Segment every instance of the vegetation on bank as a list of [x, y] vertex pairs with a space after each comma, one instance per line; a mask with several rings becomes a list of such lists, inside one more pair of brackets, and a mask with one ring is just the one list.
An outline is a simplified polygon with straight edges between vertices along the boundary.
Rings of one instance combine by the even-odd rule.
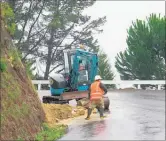
[[[12, 44], [12, 40], [9, 32], [7, 32], [7, 28], [2, 23], [2, 29], [1, 33], [3, 36], [2, 40], [1, 38], [0, 54], [1, 52], [0, 61], [1, 84], [0, 82], [1, 99], [1, 140], [33, 140], [35, 135], [42, 130], [41, 125], [43, 123], [44, 119], [44, 112], [41, 106], [41, 104], [35, 90], [33, 88], [31, 81], [28, 76], [25, 68], [21, 61], [17, 50]], [[8, 39], [7, 43], [4, 39]]]
[[65, 125], [57, 125], [53, 127], [48, 126], [47, 122], [46, 124], [45, 122], [43, 125], [43, 130], [36, 135], [35, 140], [38, 141], [43, 141], [45, 140], [54, 141], [62, 137], [65, 133], [67, 129], [67, 126]]
[[[59, 139], [64, 135], [67, 130], [67, 126], [63, 125], [57, 125], [53, 127], [50, 127], [47, 123], [43, 123], [43, 130], [36, 135], [35, 140], [36, 141], [55, 141]], [[23, 139], [19, 137], [16, 141], [24, 141]]]
[[0, 6], [2, 10], [1, 9], [2, 13], [2, 15], [1, 13], [4, 22], [6, 26], [7, 31], [11, 34], [9, 35], [14, 35], [16, 28], [15, 20], [15, 16], [13, 10], [7, 2], [0, 2]]
[[[19, 128], [23, 131], [14, 137], [13, 135], [13, 139], [16, 139], [17, 141], [21, 141], [25, 140], [26, 136], [29, 136], [29, 133], [27, 131], [27, 127], [24, 127], [20, 122], [20, 119], [23, 120], [30, 116], [32, 113], [31, 108], [32, 110], [31, 104], [27, 103], [27, 99], [25, 96], [23, 101], [21, 100], [20, 102], [20, 99], [24, 98], [21, 96], [25, 95], [22, 92], [23, 89], [21, 88], [20, 83], [16, 83], [16, 80], [20, 79], [18, 77], [22, 78], [21, 81], [23, 81], [26, 79], [26, 75], [23, 79], [24, 72], [25, 74], [26, 72], [27, 76], [30, 74], [28, 72], [22, 64], [17, 49], [12, 48], [8, 50], [3, 46], [3, 54], [8, 53], [5, 55], [1, 56], [0, 68], [1, 68], [0, 72], [2, 73], [2, 77], [1, 89], [3, 93], [2, 104], [1, 122], [2, 126], [3, 127], [7, 126], [9, 122], [9, 118], [12, 118], [12, 122], [13, 122], [20, 123]], [[55, 140], [56, 140], [62, 137], [65, 133], [67, 129], [67, 125], [55, 125], [51, 128], [47, 123], [43, 123], [42, 130], [39, 131], [34, 138], [35, 140], [39, 141], [50, 140], [48, 141]], [[28, 85], [30, 85], [30, 76], [29, 76], [26, 83]], [[34, 88], [32, 87], [34, 92], [35, 92]], [[28, 94], [27, 92], [26, 95]]]
[[7, 66], [6, 65], [5, 60], [2, 60], [1, 58], [0, 63], [0, 72], [2, 72], [6, 71]]
[[31, 79], [33, 76], [31, 69], [31, 62], [29, 61], [22, 62], [20, 58], [22, 57], [20, 52], [12, 44], [12, 39], [10, 39], [10, 35], [14, 35], [13, 34], [15, 30], [15, 24], [10, 22], [15, 18], [12, 10], [7, 3], [0, 3], [2, 7], [2, 15], [4, 23], [2, 27], [4, 29], [2, 35], [6, 35], [2, 40], [3, 43], [6, 36], [10, 40], [4, 44], [1, 44], [0, 52], [1, 54], [0, 62], [1, 84], [0, 91], [2, 92], [1, 119], [1, 129], [2, 133], [1, 138], [3, 140], [15, 140], [19, 141], [28, 140], [35, 140], [39, 141], [46, 140], [56, 140], [60, 138], [65, 132], [68, 126], [62, 125], [57, 125], [53, 127], [49, 127], [45, 122], [43, 125], [44, 119], [44, 112], [35, 90], [31, 82]]
[[[20, 108], [19, 105], [15, 104], [17, 101], [17, 100], [21, 94], [21, 90], [19, 84], [17, 83], [15, 83], [15, 79], [13, 75], [11, 75], [13, 74], [8, 72], [10, 67], [10, 65], [14, 68], [15, 68], [19, 67], [20, 63], [18, 63], [19, 58], [17, 58], [17, 52], [15, 52], [12, 48], [9, 52], [9, 54], [8, 59], [4, 57], [1, 57], [1, 59], [0, 66], [2, 75], [1, 76], [1, 88], [4, 93], [6, 93], [3, 98], [2, 101], [2, 105], [3, 111], [1, 114], [1, 118], [2, 126], [3, 124], [7, 118], [7, 117], [11, 117], [15, 119], [20, 118], [23, 116], [26, 116], [28, 113], [28, 106], [23, 103], [23, 104]], [[13, 106], [10, 106], [11, 105]], [[9, 108], [6, 108], [7, 107]]]

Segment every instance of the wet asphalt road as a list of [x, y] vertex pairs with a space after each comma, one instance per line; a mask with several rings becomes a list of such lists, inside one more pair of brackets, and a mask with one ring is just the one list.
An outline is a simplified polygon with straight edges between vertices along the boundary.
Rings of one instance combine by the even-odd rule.
[[69, 127], [68, 133], [63, 137], [59, 140], [165, 140], [165, 91], [149, 90], [132, 90], [130, 91], [113, 91], [108, 93], [110, 100], [110, 107], [111, 113], [107, 114], [107, 118], [104, 120], [100, 120], [98, 114], [94, 115], [90, 121], [85, 121], [83, 116], [77, 119]]

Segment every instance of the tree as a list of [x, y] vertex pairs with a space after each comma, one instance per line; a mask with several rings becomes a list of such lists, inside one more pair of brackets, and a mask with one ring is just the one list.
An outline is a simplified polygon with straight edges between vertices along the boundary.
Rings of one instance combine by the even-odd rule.
[[[67, 0], [62, 2], [58, 1], [52, 1], [52, 7], [49, 6], [48, 8], [50, 12], [51, 13], [49, 17], [47, 15], [45, 18], [46, 21], [50, 21], [49, 24], [48, 31], [46, 34], [45, 40], [47, 40], [42, 44], [47, 48], [47, 52], [42, 52], [40, 56], [41, 56], [41, 60], [46, 64], [45, 75], [44, 73], [44, 78], [47, 79], [50, 72], [54, 71], [55, 69], [63, 64], [63, 55], [62, 51], [65, 49], [75, 48], [79, 46], [81, 44], [89, 46], [96, 46], [97, 41], [94, 40], [92, 35], [94, 31], [100, 32], [103, 30], [99, 30], [98, 27], [102, 25], [105, 21], [105, 17], [97, 19], [97, 20], [90, 21], [90, 17], [85, 15], [80, 14], [84, 8], [90, 6], [95, 2], [93, 1], [89, 1], [84, 2], [78, 1], [71, 1]], [[64, 70], [63, 69], [63, 68], [59, 70], [58, 71]]]
[[[98, 56], [99, 60], [98, 67], [98, 73], [102, 78], [104, 80], [113, 80], [115, 76], [113, 72], [111, 70], [111, 66], [109, 62], [109, 60], [107, 56], [107, 54], [100, 50], [99, 52], [98, 50]], [[109, 88], [115, 88], [115, 85], [106, 85], [108, 89]]]
[[[48, 0], [50, 1], [44, 0], [37, 1], [29, 0], [17, 0], [19, 1], [8, 0], [14, 9], [16, 16], [17, 29], [15, 35], [15, 40], [17, 44], [18, 49], [23, 52], [23, 56], [22, 61], [29, 59], [34, 60], [39, 57], [41, 62], [46, 65], [44, 77], [47, 79], [50, 72], [54, 71], [63, 64], [63, 56], [62, 51], [65, 49], [76, 48], [81, 44], [89, 46], [93, 48], [97, 47], [97, 41], [93, 37], [94, 32], [100, 33], [103, 31], [99, 27], [105, 23], [107, 17], [103, 17], [92, 21], [90, 16], [82, 15], [82, 11], [86, 8], [93, 5], [95, 1], [93, 0], [88, 1], [66, 0], [61, 1], [59, 0]], [[61, 71], [60, 69], [56, 71]]]
[[98, 55], [99, 61], [98, 68], [99, 66], [98, 70], [98, 74], [103, 78], [101, 79], [108, 80], [113, 80], [114, 79], [114, 75], [112, 71], [111, 70], [111, 66], [109, 62], [109, 60], [107, 56], [108, 55], [103, 52], [104, 51], [99, 51]]
[[123, 79], [138, 79], [142, 80], [151, 79], [165, 79], [165, 71], [166, 73], [165, 64], [165, 53], [166, 49], [165, 44], [165, 27], [166, 23], [165, 21], [165, 17], [158, 16], [154, 14], [152, 14], [145, 20], [147, 21], [138, 20], [137, 18], [136, 22], [133, 22], [128, 31], [127, 43], [128, 47], [124, 52], [121, 52], [117, 55], [116, 60], [115, 66], [118, 71]]

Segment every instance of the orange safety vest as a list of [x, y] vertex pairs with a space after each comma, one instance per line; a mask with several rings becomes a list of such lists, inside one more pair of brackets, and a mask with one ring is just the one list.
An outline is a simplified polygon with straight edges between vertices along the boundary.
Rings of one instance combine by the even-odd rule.
[[91, 90], [90, 96], [90, 100], [97, 100], [101, 99], [104, 93], [104, 92], [100, 87], [100, 81], [95, 81], [95, 82], [91, 84], [91, 88], [90, 92]]

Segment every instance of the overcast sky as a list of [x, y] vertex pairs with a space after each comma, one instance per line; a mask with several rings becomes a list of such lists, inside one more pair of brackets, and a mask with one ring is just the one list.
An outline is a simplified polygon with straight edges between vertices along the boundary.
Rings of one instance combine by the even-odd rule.
[[133, 20], [135, 21], [137, 18], [140, 19], [144, 19], [152, 13], [156, 13], [158, 14], [165, 15], [165, 2], [163, 1], [97, 1], [93, 6], [88, 8], [83, 12], [92, 17], [92, 19], [95, 19], [99, 17], [105, 16], [107, 17], [107, 21], [103, 27], [104, 32], [101, 34], [96, 36], [98, 37], [99, 43], [106, 53], [108, 54], [112, 67], [113, 70], [116, 75], [116, 80], [120, 79], [119, 78], [119, 75], [118, 75], [114, 66], [114, 63], [116, 54], [123, 50], [127, 47], [126, 43], [127, 31]]

